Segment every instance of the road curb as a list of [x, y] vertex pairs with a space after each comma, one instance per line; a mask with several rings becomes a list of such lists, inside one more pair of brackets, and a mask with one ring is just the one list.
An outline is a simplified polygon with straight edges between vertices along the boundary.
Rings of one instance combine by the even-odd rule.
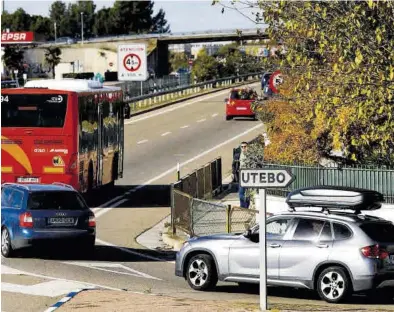
[[173, 248], [174, 251], [179, 251], [182, 247], [182, 246], [185, 241], [184, 239], [175, 235], [172, 235], [164, 233], [163, 232], [162, 237], [163, 242]]
[[259, 82], [259, 80], [255, 80], [257, 81], [250, 81], [233, 85], [231, 87], [227, 87], [218, 89], [216, 89], [206, 92], [193, 95], [189, 97], [182, 98], [172, 101], [168, 103], [155, 105], [155, 106], [133, 113], [130, 114], [130, 118], [143, 114], [163, 108], [180, 103], [181, 102], [189, 100], [206, 95], [222, 91], [236, 87], [242, 86], [243, 85], [254, 84]]
[[95, 289], [97, 288], [84, 288], [82, 289], [77, 289], [71, 292], [66, 296], [62, 298], [57, 302], [43, 312], [50, 312], [54, 311], [74, 297], [78, 294], [83, 291]]

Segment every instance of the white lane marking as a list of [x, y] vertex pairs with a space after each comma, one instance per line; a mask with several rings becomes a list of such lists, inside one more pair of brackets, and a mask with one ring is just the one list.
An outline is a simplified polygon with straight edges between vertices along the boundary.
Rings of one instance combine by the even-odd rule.
[[100, 244], [108, 246], [122, 250], [122, 251], [130, 254], [152, 260], [156, 261], [167, 262], [171, 262], [166, 260], [166, 259], [148, 255], [131, 250], [127, 248], [118, 246], [113, 244], [96, 238], [96, 242], [97, 242]]
[[[133, 276], [143, 278], [159, 280], [163, 280], [162, 279], [154, 277], [150, 275], [133, 269], [118, 263], [92, 262], [71, 261], [63, 262], [63, 263], [85, 267], [92, 269], [95, 269], [107, 272], [110, 272], [118, 274]], [[128, 273], [114, 270], [107, 269], [110, 268], [119, 268], [130, 272], [132, 273]]]
[[[87, 282], [73, 280], [62, 278], [58, 278], [50, 276], [39, 274], [24, 271], [20, 270], [18, 270], [17, 269], [19, 275], [20, 274], [32, 276], [42, 278], [59, 281], [64, 281], [82, 284], [88, 285], [90, 287], [96, 287], [111, 290], [122, 291], [122, 289], [105, 286], [99, 284], [95, 284]], [[3, 273], [3, 270], [9, 271], [7, 270], [16, 270], [3, 264], [1, 264], [1, 269]]]
[[[122, 197], [123, 199], [114, 203], [113, 204], [111, 208], [107, 206], [107, 207], [100, 210], [96, 212], [95, 213], [95, 217], [97, 218], [106, 213], [107, 211], [112, 209], [112, 207], [117, 207], [124, 203], [130, 200], [123, 197]], [[125, 195], [130, 195], [130, 193], [125, 193]]]
[[102, 208], [108, 207], [110, 204], [119, 200], [124, 197], [122, 196], [118, 196], [114, 198], [113, 198], [107, 202], [95, 208], [92, 208], [93, 212], [96, 212]]
[[[141, 121], [161, 115], [190, 105], [216, 97], [229, 93], [228, 89], [226, 90], [215, 93], [211, 95], [205, 96], [200, 97], [195, 100], [189, 101], [183, 104], [174, 106], [174, 107], [164, 110], [159, 110], [152, 114], [147, 115], [143, 117], [128, 121], [124, 123], [126, 125], [134, 123]], [[260, 83], [258, 82], [254, 83], [252, 83], [244, 86], [252, 86], [257, 85]]]
[[161, 136], [165, 136], [171, 133], [172, 132], [166, 132], [162, 134], [161, 135]]
[[217, 113], [213, 114], [212, 113], [212, 117], [215, 117], [219, 114]]
[[207, 120], [205, 119], [201, 119], [197, 121], [199, 123]]
[[188, 127], [189, 127], [189, 125], [185, 125], [179, 128], [184, 129]]
[[10, 292], [19, 293], [30, 295], [43, 296], [51, 297], [55, 297], [67, 294], [73, 291], [77, 288], [96, 288], [83, 283], [79, 283], [67, 281], [54, 280], [50, 281], [44, 282], [38, 284], [32, 285], [28, 285], [14, 284], [2, 282], [1, 285], [1, 290]]
[[[263, 126], [262, 122], [261, 124], [255, 126], [217, 145], [209, 149], [190, 159], [180, 164], [181, 168], [188, 164], [204, 156], [217, 149], [218, 149], [227, 144], [238, 139], [243, 136]], [[174, 173], [178, 166], [175, 166], [155, 177], [132, 189], [125, 193], [127, 195], [140, 189], [164, 177], [169, 174]], [[128, 200], [123, 200], [113, 204], [111, 208], [107, 208], [100, 211], [96, 216], [96, 218], [110, 211], [114, 208]]]
[[138, 144], [142, 144], [148, 141], [149, 140], [146, 139], [142, 140], [136, 143]]

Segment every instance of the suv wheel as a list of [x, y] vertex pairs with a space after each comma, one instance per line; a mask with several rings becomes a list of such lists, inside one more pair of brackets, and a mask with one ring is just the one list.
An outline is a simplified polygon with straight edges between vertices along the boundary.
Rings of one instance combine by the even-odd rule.
[[1, 232], [1, 254], [6, 258], [10, 257], [12, 255], [13, 251], [11, 244], [11, 241], [9, 233], [6, 227], [4, 227]]
[[317, 284], [317, 290], [321, 298], [327, 302], [332, 303], [336, 303], [343, 302], [347, 298], [351, 291], [351, 286], [350, 281], [344, 269], [340, 267], [334, 266], [326, 269], [321, 272], [318, 279]]
[[195, 256], [191, 258], [188, 264], [186, 274], [186, 278], [190, 287], [196, 290], [206, 290], [212, 288], [216, 285], [218, 280], [217, 273], [215, 268], [214, 261], [210, 255], [201, 254]]

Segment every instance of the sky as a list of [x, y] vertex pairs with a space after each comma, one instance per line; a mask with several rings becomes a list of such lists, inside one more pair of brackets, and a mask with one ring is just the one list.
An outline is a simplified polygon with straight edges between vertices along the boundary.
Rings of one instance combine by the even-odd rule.
[[[161, 7], [165, 11], [167, 20], [171, 27], [171, 32], [183, 32], [226, 29], [247, 29], [260, 27], [240, 13], [232, 9], [225, 9], [224, 15], [221, 12], [223, 6], [217, 5], [211, 6], [212, 0], [180, 0], [176, 1], [160, 0], [156, 0], [154, 7], [156, 13]], [[48, 16], [50, 6], [53, 1], [29, 1], [5, 0], [5, 10], [11, 13], [21, 6], [27, 13], [33, 15], [39, 15]], [[94, 1], [96, 5], [96, 11], [104, 7], [111, 7], [115, 0], [101, 0], [99, 1]], [[238, 3], [238, 7], [242, 13], [253, 19], [252, 10]], [[231, 6], [230, 2], [226, 1], [221, 1], [222, 3]], [[63, 1], [66, 2], [77, 2], [75, 1]]]

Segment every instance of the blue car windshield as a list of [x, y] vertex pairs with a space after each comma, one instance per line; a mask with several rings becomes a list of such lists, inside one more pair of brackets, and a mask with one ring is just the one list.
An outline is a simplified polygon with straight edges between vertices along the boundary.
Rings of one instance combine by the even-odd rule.
[[65, 191], [39, 191], [37, 192], [30, 193], [28, 203], [28, 209], [31, 210], [84, 210], [89, 209], [79, 194], [75, 192]]

